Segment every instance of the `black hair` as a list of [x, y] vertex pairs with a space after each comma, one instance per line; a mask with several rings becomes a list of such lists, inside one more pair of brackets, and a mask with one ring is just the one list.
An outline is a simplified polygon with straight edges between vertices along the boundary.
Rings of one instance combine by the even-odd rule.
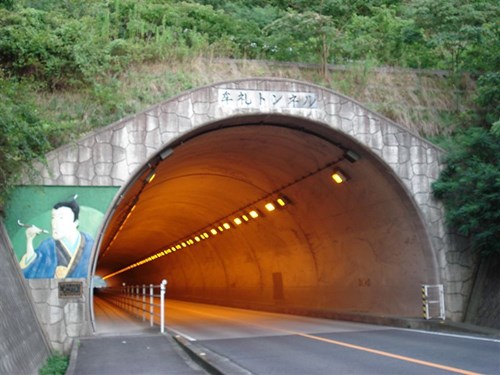
[[80, 209], [78, 203], [74, 200], [71, 201], [63, 202], [56, 203], [53, 207], [53, 209], [57, 209], [63, 207], [67, 207], [71, 209], [73, 211], [74, 215], [74, 221], [78, 220], [79, 216], [79, 213]]

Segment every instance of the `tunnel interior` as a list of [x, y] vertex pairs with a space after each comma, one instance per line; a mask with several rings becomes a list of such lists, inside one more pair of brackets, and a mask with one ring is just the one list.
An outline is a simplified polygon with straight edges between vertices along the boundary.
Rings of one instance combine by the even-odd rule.
[[[323, 124], [285, 116], [240, 117], [205, 125], [165, 146], [121, 190], [108, 214], [98, 243], [95, 274], [104, 278], [109, 286], [160, 283], [163, 278], [168, 280], [167, 297], [172, 298], [259, 309], [286, 307], [324, 312], [340, 311], [412, 316], [419, 316], [421, 312], [420, 284], [436, 282], [436, 266], [424, 225], [414, 202], [393, 172], [371, 151], [353, 139]], [[345, 179], [337, 184], [331, 175], [339, 170]]]

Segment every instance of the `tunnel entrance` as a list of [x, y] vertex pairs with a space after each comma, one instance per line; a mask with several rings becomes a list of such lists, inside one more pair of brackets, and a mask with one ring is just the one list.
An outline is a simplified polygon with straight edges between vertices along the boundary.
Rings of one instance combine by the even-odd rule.
[[313, 311], [317, 314], [339, 311], [376, 313], [405, 316], [419, 316], [421, 312], [420, 284], [437, 282], [436, 262], [421, 215], [411, 196], [390, 168], [368, 148], [352, 138], [320, 123], [290, 116], [266, 116], [234, 117], [202, 126], [170, 143], [153, 156], [120, 191], [107, 215], [98, 244], [95, 272], [111, 286], [158, 283], [163, 279], [168, 279], [168, 297], [172, 298], [257, 309], [287, 308], [291, 311]]

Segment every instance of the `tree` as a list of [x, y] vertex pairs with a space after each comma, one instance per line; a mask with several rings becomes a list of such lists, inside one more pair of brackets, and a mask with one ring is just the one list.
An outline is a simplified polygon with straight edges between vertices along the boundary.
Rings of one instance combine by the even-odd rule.
[[302, 61], [317, 62], [318, 55], [323, 75], [326, 76], [327, 66], [329, 59], [329, 47], [333, 38], [339, 33], [333, 22], [332, 17], [323, 15], [316, 12], [309, 11], [302, 13], [298, 13], [290, 10], [287, 14], [264, 28], [264, 32], [269, 33], [269, 38], [279, 60], [290, 60], [290, 56], [300, 57]]
[[459, 234], [470, 237], [472, 248], [484, 257], [491, 256], [500, 257], [500, 137], [496, 134], [481, 127], [474, 127], [466, 130], [456, 136], [446, 159], [446, 166], [439, 178], [432, 186], [435, 197], [443, 201], [446, 211], [446, 220], [449, 226], [455, 228]]
[[423, 29], [428, 43], [427, 47], [436, 50], [441, 56], [446, 65], [441, 67], [457, 72], [465, 68], [474, 69], [468, 62], [475, 61], [476, 65], [482, 65], [485, 59], [490, 62], [497, 60], [499, 44], [499, 29], [498, 25], [499, 19], [499, 7], [492, 2], [484, 0], [473, 1], [453, 0], [440, 1], [430, 0], [419, 0], [412, 3], [409, 9], [409, 17], [413, 18], [416, 24]]

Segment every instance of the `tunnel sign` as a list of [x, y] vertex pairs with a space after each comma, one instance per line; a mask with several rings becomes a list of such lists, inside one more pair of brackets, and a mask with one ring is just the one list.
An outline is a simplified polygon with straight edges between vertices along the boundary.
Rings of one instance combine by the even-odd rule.
[[82, 297], [83, 293], [83, 283], [81, 282], [74, 282], [60, 281], [58, 285], [58, 297], [61, 298], [78, 298]]
[[233, 108], [248, 108], [271, 109], [287, 108], [308, 109], [314, 109], [318, 107], [317, 98], [316, 93], [302, 92], [293, 92], [271, 91], [251, 90], [218, 89], [218, 100], [221, 105]]

